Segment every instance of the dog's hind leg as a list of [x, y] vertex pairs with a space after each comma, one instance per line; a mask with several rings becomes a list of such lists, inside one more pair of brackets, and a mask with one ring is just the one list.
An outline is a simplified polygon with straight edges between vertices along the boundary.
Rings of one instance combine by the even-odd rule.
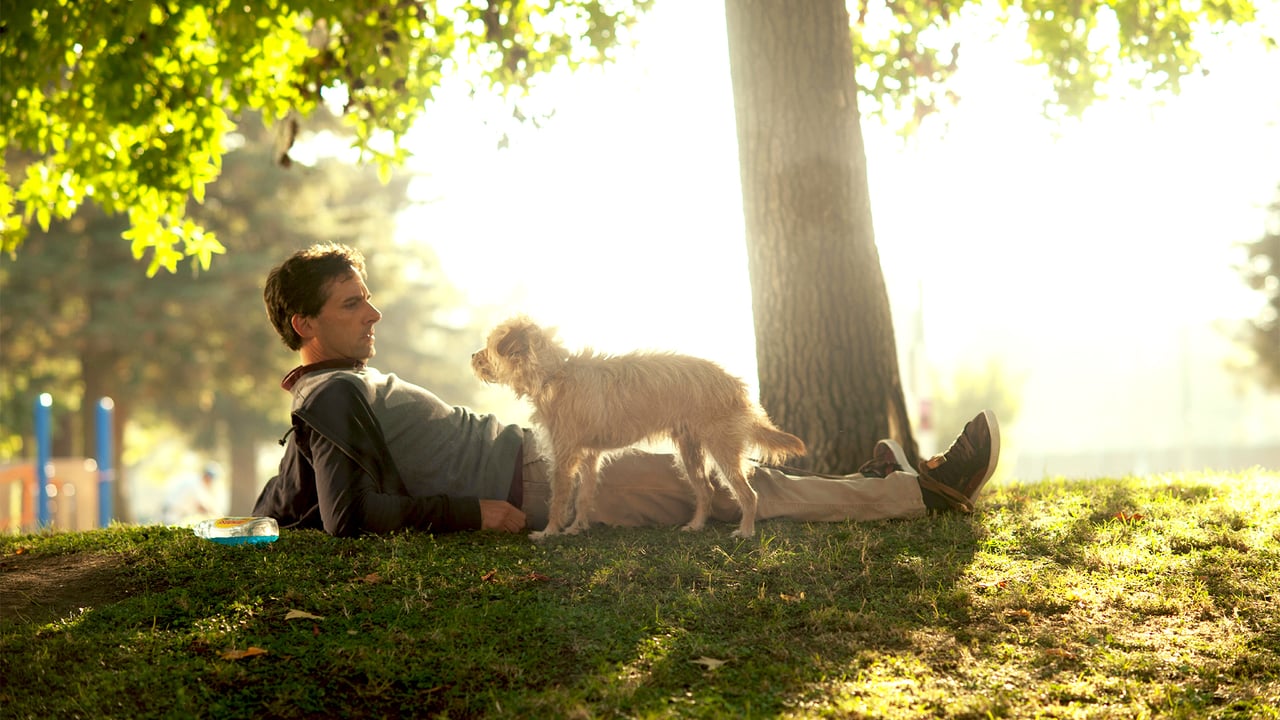
[[534, 540], [538, 540], [561, 533], [569, 522], [569, 514], [576, 476], [585, 452], [579, 449], [563, 450], [553, 442], [554, 469], [550, 481], [550, 497], [548, 517], [548, 524], [544, 530], [531, 533], [529, 537]]
[[701, 445], [691, 435], [681, 434], [673, 438], [679, 450], [683, 473], [694, 494], [695, 506], [693, 518], [682, 529], [688, 531], [702, 530], [710, 513], [711, 503], [714, 487], [706, 467], [706, 459]]
[[731, 533], [733, 537], [748, 538], [754, 536], [754, 523], [757, 506], [757, 494], [746, 479], [747, 471], [743, 447], [736, 450], [729, 448], [712, 448], [710, 452], [737, 501], [742, 513], [738, 529]]
[[565, 534], [576, 534], [589, 528], [589, 514], [594, 502], [594, 495], [598, 483], [600, 460], [600, 453], [595, 451], [588, 451], [580, 465], [578, 486], [574, 504], [574, 521], [564, 530]]

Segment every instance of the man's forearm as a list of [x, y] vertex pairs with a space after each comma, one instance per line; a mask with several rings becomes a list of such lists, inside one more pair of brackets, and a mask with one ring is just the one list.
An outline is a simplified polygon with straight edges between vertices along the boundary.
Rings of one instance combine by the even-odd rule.
[[334, 536], [352, 536], [364, 533], [388, 533], [407, 528], [440, 533], [481, 528], [481, 516], [479, 500], [473, 497], [456, 497], [442, 496], [418, 497], [383, 492], [380, 483], [355, 461], [322, 436], [313, 432], [310, 438], [310, 453], [315, 473], [320, 512], [325, 531]]

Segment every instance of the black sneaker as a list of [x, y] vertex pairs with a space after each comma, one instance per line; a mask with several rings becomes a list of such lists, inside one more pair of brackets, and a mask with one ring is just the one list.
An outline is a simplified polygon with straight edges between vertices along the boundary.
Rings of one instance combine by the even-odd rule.
[[896, 471], [910, 467], [902, 447], [895, 441], [891, 439], [882, 439], [874, 446], [872, 459], [866, 462], [858, 469], [857, 473], [865, 476], [883, 478]]
[[985, 410], [968, 423], [950, 447], [944, 452], [922, 462], [919, 467], [919, 481], [927, 507], [931, 509], [950, 509], [965, 513], [973, 512], [973, 502], [996, 469], [999, 455], [999, 428], [994, 414], [989, 410]]

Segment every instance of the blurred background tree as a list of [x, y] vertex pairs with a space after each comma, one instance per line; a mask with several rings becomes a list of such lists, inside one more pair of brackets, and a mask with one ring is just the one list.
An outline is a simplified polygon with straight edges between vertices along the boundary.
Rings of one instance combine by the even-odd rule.
[[989, 409], [993, 411], [1002, 427], [1012, 426], [1016, 421], [1021, 407], [1022, 381], [1000, 359], [992, 357], [982, 364], [958, 367], [948, 378], [935, 377], [931, 386], [936, 389], [932, 402], [932, 431], [939, 442], [950, 442], [981, 409]]
[[1246, 323], [1238, 338], [1251, 357], [1244, 369], [1271, 390], [1280, 391], [1280, 186], [1274, 200], [1268, 207], [1267, 225], [1258, 240], [1243, 244], [1246, 259], [1238, 266], [1244, 282], [1262, 296], [1262, 307], [1254, 318]]

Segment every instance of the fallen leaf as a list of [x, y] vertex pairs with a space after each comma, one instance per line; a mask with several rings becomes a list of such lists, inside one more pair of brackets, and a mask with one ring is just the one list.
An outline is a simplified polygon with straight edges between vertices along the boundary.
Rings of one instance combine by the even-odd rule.
[[801, 601], [805, 599], [805, 592], [801, 591], [798, 595], [795, 596], [783, 593], [780, 593], [780, 599], [786, 602], [797, 602]]
[[715, 670], [726, 664], [727, 661], [706, 657], [704, 656], [689, 662], [703, 666], [708, 670]]
[[1122, 511], [1116, 513], [1113, 517], [1123, 523], [1136, 522], [1144, 520], [1145, 516], [1139, 513], [1130, 514]]
[[994, 581], [980, 582], [976, 584], [977, 587], [985, 589], [995, 587], [1003, 588], [1007, 586], [1007, 580], [992, 580]]
[[482, 582], [491, 582], [495, 580], [497, 574], [497, 570], [493, 569], [486, 573], [481, 577]]
[[252, 646], [244, 650], [229, 650], [222, 653], [220, 657], [224, 660], [233, 661], [256, 656], [269, 654], [267, 650], [257, 647]]
[[552, 578], [543, 574], [531, 571], [526, 577], [526, 580], [537, 582], [543, 582], [548, 581]]
[[304, 611], [296, 610], [291, 610], [285, 615], [285, 620], [305, 619], [314, 620], [323, 620], [322, 616], [315, 615]]
[[1032, 613], [1026, 609], [1017, 609], [1008, 612], [1007, 616], [1010, 621], [1030, 622], [1032, 618]]
[[376, 584], [382, 582], [382, 578], [380, 574], [381, 573], [373, 572], [359, 579], [359, 581], [371, 584]]
[[1074, 659], [1075, 655], [1069, 651], [1056, 648], [1049, 648], [1044, 651], [1046, 655], [1048, 655], [1070, 659]]

